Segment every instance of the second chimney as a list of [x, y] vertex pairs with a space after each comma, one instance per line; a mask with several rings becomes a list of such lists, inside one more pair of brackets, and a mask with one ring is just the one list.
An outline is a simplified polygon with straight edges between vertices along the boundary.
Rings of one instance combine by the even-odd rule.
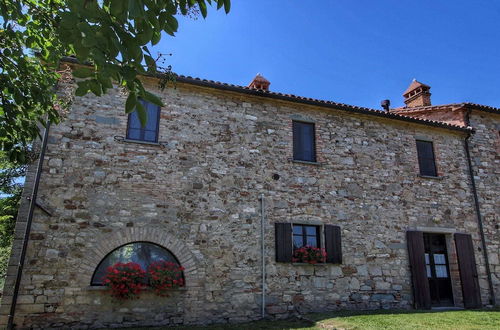
[[254, 77], [254, 78], [250, 84], [247, 86], [250, 88], [252, 88], [267, 91], [269, 90], [269, 87], [271, 83], [259, 73]]
[[418, 82], [418, 81], [414, 79], [410, 85], [407, 90], [403, 93], [404, 101], [407, 107], [413, 107], [430, 106], [431, 102], [430, 95], [431, 97], [430, 89], [431, 87], [422, 83]]

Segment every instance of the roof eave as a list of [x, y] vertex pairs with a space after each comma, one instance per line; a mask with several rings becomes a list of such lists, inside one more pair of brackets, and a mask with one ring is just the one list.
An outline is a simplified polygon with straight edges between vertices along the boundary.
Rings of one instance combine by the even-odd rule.
[[179, 76], [175, 79], [180, 82], [200, 86], [235, 92], [242, 93], [249, 95], [257, 96], [303, 104], [311, 105], [331, 109], [341, 110], [345, 112], [363, 114], [401, 121], [409, 122], [463, 132], [473, 132], [472, 128], [468, 127], [461, 127], [440, 122], [430, 121], [392, 113], [366, 108], [351, 106], [340, 104], [333, 104], [326, 101], [320, 101], [289, 96], [282, 94], [273, 93], [255, 89], [237, 87], [237, 86], [226, 84], [219, 84], [204, 80], [200, 80], [192, 78]]
[[[441, 122], [420, 119], [393, 113], [373, 109], [326, 101], [283, 94], [223, 83], [184, 76], [176, 75], [176, 80], [183, 83], [233, 92], [279, 100], [302, 104], [312, 105], [324, 108], [340, 110], [347, 112], [375, 116], [383, 118], [390, 119], [446, 129], [456, 131], [469, 133], [474, 131], [471, 127], [462, 127]], [[64, 57], [60, 61], [81, 65], [90, 65], [80, 63], [75, 57]], [[162, 78], [166, 75], [159, 73], [148, 73], [143, 76], [149, 77]]]

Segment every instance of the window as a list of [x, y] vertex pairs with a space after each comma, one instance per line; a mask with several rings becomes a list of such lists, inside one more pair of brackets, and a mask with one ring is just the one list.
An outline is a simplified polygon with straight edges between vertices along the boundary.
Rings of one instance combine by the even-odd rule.
[[[275, 240], [276, 262], [292, 262], [292, 258], [294, 250], [307, 245], [324, 248], [327, 254], [326, 262], [338, 264], [342, 263], [341, 231], [339, 226], [329, 225], [318, 226], [303, 224], [279, 223], [275, 223]], [[324, 245], [320, 239], [324, 239]], [[322, 236], [321, 232], [325, 233]]]
[[305, 161], [312, 162], [316, 162], [315, 130], [315, 123], [310, 123], [295, 121], [293, 121], [293, 160]]
[[160, 107], [144, 100], [139, 100], [146, 110], [147, 118], [147, 122], [145, 127], [142, 127], [138, 115], [137, 111], [130, 113], [128, 119], [127, 134], [126, 138], [130, 140], [134, 140], [158, 143], [159, 118], [160, 112]]
[[432, 176], [437, 177], [437, 172], [435, 162], [435, 158], [433, 148], [433, 142], [417, 140], [416, 142], [417, 146], [418, 162], [419, 162], [420, 174], [424, 176]]
[[174, 255], [167, 250], [156, 244], [145, 242], [136, 242], [134, 243], [126, 244], [114, 250], [105, 257], [99, 264], [94, 273], [91, 281], [91, 285], [102, 285], [103, 277], [105, 276], [107, 268], [119, 262], [124, 263], [132, 262], [137, 263], [146, 271], [151, 263], [158, 261], [170, 261], [179, 264]]
[[320, 226], [305, 225], [301, 225], [293, 224], [293, 246], [294, 250], [306, 246], [317, 247], [321, 247], [320, 242]]

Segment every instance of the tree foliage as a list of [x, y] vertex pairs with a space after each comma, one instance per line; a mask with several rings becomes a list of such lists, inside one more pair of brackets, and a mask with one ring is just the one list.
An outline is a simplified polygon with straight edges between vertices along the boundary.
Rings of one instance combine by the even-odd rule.
[[128, 90], [125, 112], [129, 113], [136, 110], [143, 125], [147, 119], [146, 111], [138, 100], [144, 99], [161, 106], [162, 102], [157, 96], [145, 90], [138, 75], [158, 72], [157, 59], [151, 54], [150, 47], [161, 41], [162, 33], [174, 36], [178, 28], [177, 15], [190, 15], [194, 10], [206, 18], [208, 11], [207, 6], [214, 5], [229, 12], [231, 0], [10, 0], [0, 2], [0, 145], [13, 161], [24, 162], [26, 146], [39, 135], [39, 124], [45, 125], [46, 121], [57, 122], [63, 110], [67, 108], [71, 99], [57, 94], [56, 85], [61, 76], [59, 61], [66, 56], [75, 56], [78, 62], [88, 64], [74, 71], [73, 75], [78, 78], [76, 96], [82, 96], [90, 92], [99, 97], [116, 84]]
[[[2, 287], [2, 282], [6, 272], [13, 237], [15, 222], [17, 216], [22, 190], [22, 178], [26, 175], [27, 164], [13, 164], [6, 156], [5, 152], [0, 152], [0, 291]], [[30, 156], [35, 154], [32, 150], [27, 150], [26, 155]], [[31, 161], [30, 157], [26, 161]]]

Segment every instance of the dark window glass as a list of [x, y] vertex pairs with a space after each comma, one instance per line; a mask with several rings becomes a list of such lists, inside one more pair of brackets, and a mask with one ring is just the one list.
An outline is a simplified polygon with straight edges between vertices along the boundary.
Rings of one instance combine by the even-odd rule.
[[319, 238], [320, 234], [319, 226], [303, 225], [299, 225], [293, 224], [293, 238], [294, 250], [303, 247], [303, 246], [320, 247], [320, 242]]
[[146, 110], [147, 116], [147, 122], [145, 127], [142, 127], [138, 116], [137, 111], [130, 113], [128, 118], [127, 139], [151, 142], [158, 142], [159, 117], [160, 113], [160, 107], [144, 100], [140, 100], [140, 101]]
[[417, 140], [417, 150], [420, 172], [421, 175], [430, 176], [437, 176], [437, 172], [436, 170], [434, 153], [433, 148], [433, 142], [423, 141]]
[[312, 123], [307, 123], [303, 122], [293, 121], [293, 159], [298, 160], [316, 162], [315, 129], [315, 125]]
[[165, 249], [153, 243], [141, 242], [137, 242], [124, 245], [114, 250], [105, 257], [98, 266], [92, 278], [91, 285], [102, 285], [103, 277], [105, 276], [107, 268], [119, 262], [124, 263], [132, 262], [137, 263], [146, 271], [151, 263], [158, 261], [168, 261], [179, 264], [175, 256]]

